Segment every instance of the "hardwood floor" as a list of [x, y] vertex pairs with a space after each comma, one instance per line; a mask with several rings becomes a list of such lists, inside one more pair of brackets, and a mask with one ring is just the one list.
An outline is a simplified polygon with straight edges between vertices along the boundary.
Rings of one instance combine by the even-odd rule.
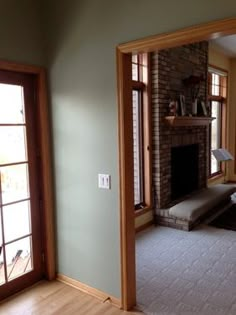
[[142, 313], [137, 311], [129, 312], [124, 312], [113, 306], [109, 302], [103, 303], [96, 299], [74, 288], [57, 281], [48, 282], [46, 281], [42, 281], [34, 286], [4, 301], [0, 305], [0, 314], [3, 315], [52, 315], [73, 315], [77, 314], [80, 315], [125, 315], [123, 314], [141, 315]]

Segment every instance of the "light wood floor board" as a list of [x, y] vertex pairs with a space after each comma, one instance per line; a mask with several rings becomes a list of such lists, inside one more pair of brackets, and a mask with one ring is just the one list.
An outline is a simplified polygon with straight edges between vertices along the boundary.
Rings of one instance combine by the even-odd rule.
[[142, 313], [137, 311], [129, 312], [124, 312], [111, 305], [109, 302], [103, 303], [96, 299], [78, 290], [63, 283], [56, 281], [49, 282], [45, 281], [41, 281], [41, 282], [30, 288], [4, 301], [0, 305], [0, 315], [61, 315], [59, 314], [67, 315], [124, 315], [124, 314], [141, 315]]

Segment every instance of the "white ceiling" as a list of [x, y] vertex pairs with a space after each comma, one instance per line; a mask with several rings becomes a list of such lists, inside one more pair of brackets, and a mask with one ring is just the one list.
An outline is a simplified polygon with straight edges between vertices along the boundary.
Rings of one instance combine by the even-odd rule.
[[230, 57], [235, 58], [236, 58], [236, 35], [231, 35], [229, 36], [221, 37], [210, 41], [211, 45], [216, 48], [223, 53]]

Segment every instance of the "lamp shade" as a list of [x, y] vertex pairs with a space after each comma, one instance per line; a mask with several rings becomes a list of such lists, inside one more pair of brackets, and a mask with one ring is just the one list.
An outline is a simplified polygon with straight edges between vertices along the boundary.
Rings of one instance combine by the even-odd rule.
[[224, 148], [220, 148], [218, 149], [212, 150], [212, 152], [214, 156], [218, 162], [233, 160], [234, 160], [233, 156], [225, 149]]

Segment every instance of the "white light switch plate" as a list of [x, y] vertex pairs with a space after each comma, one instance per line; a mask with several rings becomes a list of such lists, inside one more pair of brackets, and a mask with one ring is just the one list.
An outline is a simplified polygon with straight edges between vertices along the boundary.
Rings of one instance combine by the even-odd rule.
[[98, 187], [104, 189], [111, 189], [111, 176], [108, 174], [98, 174]]

